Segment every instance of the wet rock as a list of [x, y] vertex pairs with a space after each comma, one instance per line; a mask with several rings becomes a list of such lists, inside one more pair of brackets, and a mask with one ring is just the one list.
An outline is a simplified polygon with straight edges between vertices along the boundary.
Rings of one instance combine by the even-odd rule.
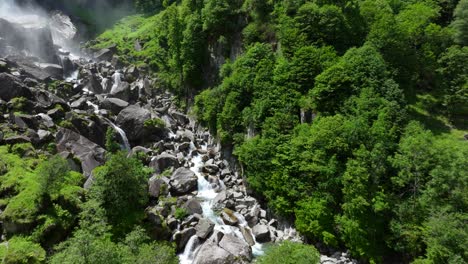
[[252, 250], [250, 246], [244, 241], [231, 234], [225, 234], [219, 243], [219, 246], [238, 258], [242, 260], [249, 261], [252, 259]]
[[191, 227], [183, 230], [180, 232], [175, 233], [173, 239], [176, 244], [177, 248], [178, 253], [179, 252], [183, 251], [187, 243], [192, 236], [196, 234], [196, 232], [195, 228]]
[[62, 66], [57, 64], [45, 63], [40, 63], [39, 65], [40, 69], [52, 77], [56, 79], [63, 79], [64, 71]]
[[237, 217], [235, 216], [233, 211], [229, 209], [225, 208], [221, 214], [221, 217], [223, 221], [226, 225], [236, 226], [237, 225], [239, 221]]
[[133, 94], [132, 93], [130, 85], [128, 82], [122, 82], [118, 84], [114, 84], [112, 87], [110, 94], [113, 98], [117, 98], [128, 102], [133, 101], [135, 101], [135, 97], [131, 95]]
[[253, 237], [251, 232], [246, 227], [240, 226], [240, 230], [245, 240], [249, 246], [253, 246], [255, 245], [255, 241]]
[[257, 225], [253, 227], [252, 231], [255, 237], [258, 242], [263, 243], [271, 241], [270, 232], [270, 231], [267, 225], [259, 224], [257, 224]]
[[164, 153], [157, 156], [152, 159], [149, 165], [152, 169], [153, 168], [156, 173], [161, 173], [170, 168], [176, 168], [180, 167], [179, 161], [178, 161], [177, 157], [174, 156], [166, 153]]
[[211, 220], [204, 218], [200, 220], [195, 228], [196, 230], [196, 235], [201, 239], [207, 239], [212, 233], [214, 229], [215, 225]]
[[186, 209], [187, 213], [191, 214], [189, 215], [198, 214], [203, 214], [203, 211], [199, 201], [195, 199], [189, 199], [183, 206], [184, 209]]
[[170, 183], [171, 187], [171, 193], [173, 193], [176, 195], [181, 195], [189, 193], [195, 191], [197, 188], [197, 176], [190, 170], [186, 168], [179, 168], [172, 174]]

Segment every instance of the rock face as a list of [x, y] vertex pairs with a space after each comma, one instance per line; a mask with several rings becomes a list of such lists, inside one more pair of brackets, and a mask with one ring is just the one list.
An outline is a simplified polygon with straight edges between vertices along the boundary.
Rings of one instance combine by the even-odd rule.
[[117, 117], [116, 123], [125, 131], [129, 140], [138, 142], [141, 141], [145, 133], [145, 127], [144, 125], [147, 120], [151, 119], [151, 113], [147, 110], [140, 107], [136, 105], [130, 105], [121, 111]]
[[3, 100], [8, 101], [16, 97], [31, 96], [31, 94], [30, 90], [23, 85], [18, 78], [6, 73], [0, 73], [0, 98]]
[[230, 253], [238, 258], [239, 258], [246, 261], [250, 261], [252, 258], [252, 250], [250, 246], [244, 241], [230, 234], [225, 234], [219, 243], [219, 246]]
[[203, 244], [193, 262], [195, 264], [221, 264], [236, 263], [240, 263], [235, 261], [235, 256], [230, 253], [229, 252], [213, 243], [207, 243]]
[[194, 172], [188, 169], [184, 168], [178, 168], [172, 175], [170, 180], [171, 189], [171, 193], [173, 193], [176, 195], [181, 195], [189, 193], [195, 191], [197, 188], [197, 177]]
[[81, 161], [81, 165], [84, 176], [90, 177], [92, 170], [98, 166], [103, 164], [105, 160], [104, 158], [105, 150], [100, 147], [86, 138], [68, 129], [61, 128], [57, 134], [56, 138], [57, 144], [57, 148], [58, 152], [67, 151], [73, 154], [77, 158]]
[[177, 168], [181, 165], [180, 164], [178, 160], [175, 156], [165, 153], [162, 154], [155, 157], [154, 157], [150, 163], [150, 167], [153, 168], [156, 173], [161, 173], [170, 168]]

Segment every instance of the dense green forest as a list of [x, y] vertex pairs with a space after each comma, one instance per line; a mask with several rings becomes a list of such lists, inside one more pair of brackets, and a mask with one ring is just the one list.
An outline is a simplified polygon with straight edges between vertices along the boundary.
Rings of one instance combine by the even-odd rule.
[[[276, 213], [294, 220], [298, 229], [312, 243], [319, 243], [332, 247], [348, 247], [355, 257], [375, 263], [394, 260], [419, 263], [466, 263], [468, 259], [468, 206], [467, 142], [463, 137], [467, 128], [468, 102], [468, 1], [444, 0], [359, 0], [349, 1], [317, 0], [313, 1], [295, 0], [246, 1], [228, 0], [137, 1], [137, 6], [148, 14], [128, 17], [98, 38], [97, 46], [101, 48], [116, 42], [124, 60], [150, 69], [158, 76], [161, 86], [170, 89], [178, 95], [183, 106], [195, 95], [193, 113], [218, 136], [225, 147], [231, 147], [243, 166], [250, 185], [270, 206]], [[140, 42], [142, 49], [134, 49], [134, 42]]]
[[[294, 223], [307, 242], [321, 248], [348, 249], [353, 257], [365, 263], [468, 263], [468, 0], [135, 0], [136, 14], [128, 16], [87, 44], [87, 48], [98, 50], [115, 44], [120, 61], [133, 64], [157, 77], [158, 88], [171, 90], [177, 97], [179, 106], [186, 110], [211, 131], [238, 160], [251, 189], [276, 214]], [[178, 263], [174, 246], [163, 241], [168, 240], [166, 232], [143, 221], [148, 197], [147, 179], [151, 173], [137, 157], [129, 158], [116, 147], [108, 134], [106, 164], [94, 170], [95, 182], [90, 190], [83, 189], [83, 177], [70, 169], [66, 160], [57, 156], [50, 157], [28, 143], [0, 147], [0, 202], [3, 226], [11, 223], [8, 246], [0, 246], [0, 255], [6, 263], [155, 263]], [[306, 247], [286, 243], [258, 259], [258, 263], [271, 263], [289, 254], [288, 261], [318, 261], [316, 252]], [[23, 108], [18, 99], [11, 105]], [[45, 147], [55, 154], [54, 144]], [[83, 20], [91, 19], [85, 13], [80, 13]]]

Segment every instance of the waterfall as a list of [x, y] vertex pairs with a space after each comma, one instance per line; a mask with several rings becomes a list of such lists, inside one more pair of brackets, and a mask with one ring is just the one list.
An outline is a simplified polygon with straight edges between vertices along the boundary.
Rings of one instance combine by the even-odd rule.
[[109, 123], [114, 129], [114, 130], [118, 132], [122, 140], [124, 149], [128, 151], [132, 150], [131, 149], [131, 147], [125, 132], [119, 127], [113, 123], [109, 121]]
[[112, 85], [111, 91], [110, 93], [112, 94], [117, 93], [117, 90], [121, 83], [122, 78], [122, 74], [118, 71], [117, 71], [113, 74], [112, 78], [114, 79], [113, 87]]
[[183, 253], [179, 256], [180, 264], [191, 264], [192, 262], [197, 249], [200, 243], [200, 242], [197, 235], [193, 235], [188, 241]]
[[120, 136], [122, 140], [122, 146], [125, 150], [129, 151], [131, 150], [131, 146], [127, 137], [125, 131], [124, 131], [119, 127], [108, 119], [109, 118], [102, 117], [108, 124], [112, 126], [112, 127]]

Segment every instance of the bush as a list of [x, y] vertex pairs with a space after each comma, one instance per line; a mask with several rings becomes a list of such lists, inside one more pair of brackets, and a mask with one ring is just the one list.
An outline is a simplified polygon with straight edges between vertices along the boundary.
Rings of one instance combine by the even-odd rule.
[[46, 252], [42, 249], [40, 245], [29, 241], [27, 239], [20, 237], [15, 237], [6, 242], [9, 244], [0, 244], [0, 259], [3, 259], [2, 263], [9, 264], [17, 264], [22, 263], [29, 264], [44, 263], [46, 256]]
[[256, 262], [258, 264], [313, 264], [320, 263], [320, 255], [318, 251], [313, 246], [289, 241], [285, 241], [280, 244], [270, 247], [263, 256], [259, 257]]
[[185, 218], [188, 214], [187, 210], [183, 208], [176, 208], [174, 215], [176, 219], [181, 220]]

